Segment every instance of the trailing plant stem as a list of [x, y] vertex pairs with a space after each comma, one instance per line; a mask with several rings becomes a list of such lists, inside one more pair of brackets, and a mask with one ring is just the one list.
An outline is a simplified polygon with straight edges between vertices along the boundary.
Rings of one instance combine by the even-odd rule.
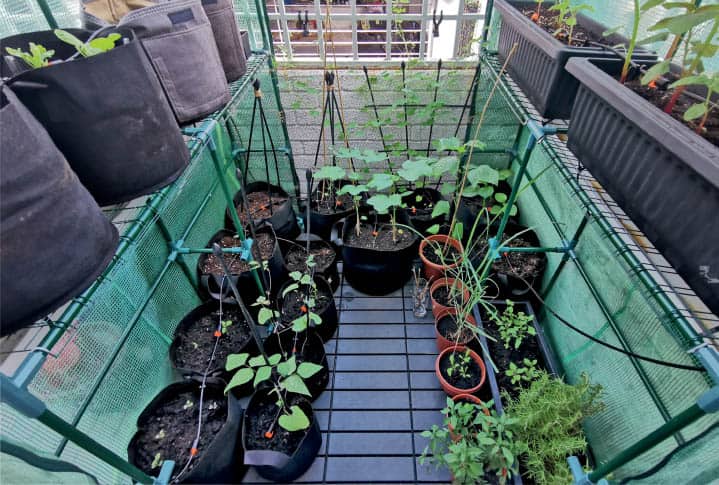
[[639, 0], [634, 0], [634, 13], [632, 29], [632, 34], [625, 57], [624, 63], [621, 74], [620, 83], [623, 84], [626, 82], [629, 72], [631, 64], [631, 61], [636, 44], [637, 37], [640, 19], [640, 9]]

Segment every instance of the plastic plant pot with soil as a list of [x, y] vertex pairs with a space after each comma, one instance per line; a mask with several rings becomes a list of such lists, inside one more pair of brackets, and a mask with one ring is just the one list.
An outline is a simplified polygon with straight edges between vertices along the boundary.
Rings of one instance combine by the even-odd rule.
[[0, 335], [7, 335], [52, 312], [87, 288], [104, 270], [113, 258], [118, 240], [118, 232], [101, 211], [96, 202], [80, 182], [41, 125], [21, 103], [9, 88], [2, 86], [0, 90], [0, 156], [2, 163], [0, 174], [0, 224], [2, 228], [0, 235], [0, 258], [1, 318]]
[[309, 427], [290, 432], [278, 424], [277, 396], [266, 387], [257, 390], [248, 403], [243, 422], [242, 435], [242, 446], [244, 450], [244, 463], [255, 467], [258, 474], [266, 479], [281, 483], [289, 483], [302, 475], [312, 464], [322, 444], [322, 437], [317, 419], [309, 401], [305, 397], [298, 395], [288, 395], [287, 406], [297, 406], [309, 420]]
[[[279, 297], [280, 319], [283, 326], [294, 326], [293, 322], [306, 317], [309, 323], [304, 325], [305, 328], [314, 328], [324, 342], [332, 338], [337, 329], [339, 320], [331, 286], [322, 276], [316, 275], [312, 278], [314, 284], [289, 280], [279, 291]], [[307, 272], [298, 278], [309, 277]], [[309, 299], [313, 301], [315, 306], [308, 304]], [[320, 324], [316, 321], [316, 316], [320, 319]]]
[[298, 365], [306, 361], [323, 367], [318, 372], [304, 381], [311, 395], [312, 401], [316, 400], [327, 387], [329, 380], [329, 367], [323, 341], [315, 329], [311, 328], [299, 333], [289, 329], [273, 333], [266, 338], [264, 342], [265, 349], [268, 354], [281, 354], [284, 360], [288, 360], [294, 355]]
[[[609, 29], [580, 13], [576, 15], [577, 25], [573, 27], [571, 45], [567, 45], [569, 27], [562, 25], [559, 35], [562, 41], [552, 34], [558, 30], [556, 22], [557, 12], [548, 10], [552, 2], [539, 3], [533, 0], [495, 0], [494, 5], [501, 16], [501, 27], [498, 45], [499, 56], [504, 61], [516, 43], [517, 49], [511, 57], [507, 69], [509, 73], [527, 95], [539, 112], [540, 116], [551, 119], [567, 119], [570, 115], [579, 84], [564, 68], [569, 58], [620, 59], [619, 55], [612, 50], [617, 45], [628, 45], [628, 39], [617, 34], [602, 36]], [[656, 61], [657, 54], [637, 47], [631, 57], [634, 62], [650, 64]], [[537, 17], [538, 4], [540, 11]]]
[[[337, 267], [337, 254], [334, 248], [330, 243], [320, 240], [310, 240], [310, 254], [312, 255], [315, 265], [313, 269], [315, 275], [322, 276], [330, 285], [333, 292], [337, 290], [340, 282], [339, 273]], [[297, 240], [295, 243], [290, 242], [285, 244], [284, 259], [286, 268], [289, 274], [294, 271], [307, 272], [307, 260], [306, 241]]]
[[671, 115], [664, 112], [674, 93], [665, 89], [668, 82], [658, 78], [654, 87], [644, 87], [630, 77], [624, 86], [617, 79], [623, 63], [576, 59], [567, 63], [567, 70], [581, 82], [568, 135], [568, 147], [671, 264], [712, 311], [719, 312], [719, 286], [714, 282], [719, 275], [719, 224], [706, 222], [716, 220], [719, 205], [719, 109], [711, 110], [705, 124], [706, 138], [696, 133], [696, 124], [691, 129], [680, 119], [697, 100], [689, 97], [690, 87], [678, 98]]
[[[285, 190], [278, 186], [262, 182], [253, 182], [246, 186], [245, 191], [249, 208], [248, 213], [243, 206], [241, 191], [238, 191], [233, 200], [242, 224], [247, 225], [251, 219], [257, 225], [268, 222], [273, 228], [278, 238], [293, 240], [301, 233], [291, 199]], [[225, 217], [226, 227], [235, 227], [228, 210]]]
[[443, 277], [446, 271], [454, 269], [458, 266], [463, 257], [464, 249], [460, 241], [446, 235], [437, 234], [429, 236], [421, 240], [419, 247], [419, 256], [423, 264], [423, 269], [424, 275], [428, 280], [433, 282]]
[[232, 0], [202, 0], [202, 6], [210, 22], [222, 65], [228, 82], [235, 81], [245, 74], [247, 69], [246, 58], [249, 54], [245, 51], [235, 16]]
[[[141, 195], [148, 194], [174, 181], [189, 163], [189, 152], [172, 113], [161, 84], [141, 43], [129, 28], [109, 28], [101, 34], [109, 44], [116, 36], [114, 48], [85, 57], [80, 55], [74, 46], [61, 40], [53, 31], [36, 32], [4, 38], [0, 43], [3, 54], [1, 68], [3, 77], [14, 76], [6, 82], [20, 100], [45, 128], [81, 181], [101, 206], [128, 201]], [[51, 65], [32, 69], [18, 58], [6, 55], [7, 47], [26, 50], [30, 41], [55, 51]], [[63, 36], [73, 36], [80, 46], [89, 39], [92, 32], [71, 28]]]
[[349, 180], [337, 180], [333, 181], [326, 179], [321, 179], [315, 188], [312, 192], [312, 196], [310, 200], [310, 224], [311, 232], [326, 240], [330, 239], [333, 225], [339, 220], [351, 214], [353, 210], [353, 203], [352, 196], [346, 193], [341, 195], [336, 194], [338, 190], [351, 183]]
[[[156, 396], [140, 415], [137, 421], [137, 431], [128, 445], [128, 460], [150, 476], [156, 476], [164, 460], [175, 460], [175, 466], [172, 479], [182, 483], [239, 483], [246, 470], [243, 465], [243, 450], [239, 444], [242, 409], [233, 394], [223, 394], [224, 382], [218, 379], [207, 379], [202, 399], [202, 423], [199, 442], [193, 446], [197, 433], [200, 404], [201, 382], [193, 380], [169, 385]], [[193, 447], [198, 451], [191, 456]]]
[[[181, 320], [175, 331], [175, 335], [169, 350], [170, 359], [174, 368], [184, 376], [203, 375], [207, 367], [207, 356], [211, 355], [216, 343], [215, 355], [216, 367], [209, 370], [208, 374], [220, 377], [226, 381], [232, 376], [224, 370], [224, 363], [228, 355], [232, 353], [248, 353], [255, 356], [259, 351], [253, 339], [249, 325], [244, 319], [238, 306], [234, 304], [216, 301], [211, 301], [201, 305], [190, 312]], [[235, 393], [238, 397], [252, 392], [251, 385], [245, 388], [235, 388]], [[222, 336], [218, 342], [216, 332], [220, 321]]]
[[441, 351], [436, 360], [435, 365], [435, 371], [441, 386], [447, 395], [451, 397], [460, 394], [473, 394], [479, 391], [486, 379], [486, 369], [482, 357], [474, 351], [464, 346], [452, 346]]
[[460, 307], [470, 300], [470, 296], [469, 292], [465, 287], [461, 280], [446, 277], [437, 279], [433, 282], [430, 288], [430, 297], [432, 304], [432, 312], [435, 319], [443, 310], [453, 309], [459, 306]]
[[476, 339], [476, 322], [473, 316], [466, 314], [464, 325], [458, 325], [458, 311], [454, 308], [447, 308], [439, 312], [435, 317], [435, 332], [437, 347], [440, 352], [447, 348], [457, 345], [467, 346]]
[[[344, 278], [355, 289], [368, 295], [385, 295], [402, 287], [410, 279], [412, 265], [416, 252], [416, 244], [417, 237], [410, 229], [403, 229], [398, 225], [394, 229], [388, 218], [375, 214], [369, 214], [366, 221], [360, 220], [354, 215], [344, 220], [341, 230], [335, 234], [342, 234], [341, 238], [333, 238], [333, 242], [342, 248]], [[407, 216], [398, 211], [397, 215], [399, 224], [409, 224]]]
[[[480, 234], [481, 228], [491, 224], [497, 225], [501, 216], [497, 216], [503, 205], [496, 198], [506, 200], [511, 192], [513, 187], [505, 180], [500, 180], [496, 186], [481, 182], [474, 184], [468, 179], [468, 185], [457, 206], [455, 219], [463, 224], [463, 241], [467, 243], [471, 232], [476, 223], [475, 235]], [[510, 221], [517, 222], [520, 218], [517, 204], [510, 209]], [[497, 172], [508, 178], [511, 172], [507, 170]]]
[[429, 187], [422, 187], [414, 190], [409, 194], [403, 197], [402, 202], [408, 206], [405, 210], [410, 220], [411, 225], [421, 233], [427, 235], [427, 230], [431, 227], [438, 224], [441, 225], [445, 219], [445, 215], [440, 215], [433, 218], [432, 215], [435, 206], [439, 201], [443, 200], [441, 193], [436, 189]]
[[[268, 278], [271, 284], [270, 292], [272, 296], [276, 295], [280, 285], [286, 280], [287, 273], [277, 238], [271, 226], [265, 225], [255, 230], [255, 238], [252, 243], [252, 260], [262, 263], [267, 262]], [[200, 296], [204, 298], [210, 297], [227, 301], [231, 296], [230, 286], [227, 282], [223, 282], [223, 272], [221, 264], [213, 254], [203, 254], [198, 259], [197, 267], [198, 279], [201, 283], [200, 290]], [[252, 265], [240, 254], [225, 254], [224, 257], [246, 305], [250, 305], [255, 302], [260, 293], [252, 274]], [[211, 238], [206, 247], [211, 248], [216, 241], [224, 248], [242, 247], [242, 242], [232, 231], [222, 229]], [[259, 276], [263, 271], [261, 267], [256, 269]]]

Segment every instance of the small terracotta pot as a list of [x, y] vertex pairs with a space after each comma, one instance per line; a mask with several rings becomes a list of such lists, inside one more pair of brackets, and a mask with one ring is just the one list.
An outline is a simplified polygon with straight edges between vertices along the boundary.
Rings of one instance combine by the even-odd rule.
[[455, 288], [463, 292], [464, 296], [464, 303], [470, 300], [470, 293], [464, 286], [462, 282], [453, 278], [442, 277], [436, 280], [430, 287], [430, 297], [432, 305], [432, 312], [435, 318], [442, 310], [452, 308], [438, 303], [433, 296], [435, 290], [441, 287], [451, 287], [455, 286]]
[[[438, 329], [438, 322], [444, 317], [448, 315], [457, 315], [457, 310], [453, 308], [447, 308], [440, 311], [435, 317], [435, 335], [438, 349], [440, 352], [450, 347], [457, 345], [463, 346], [468, 344], [474, 337], [467, 341], [457, 341], [449, 340], [440, 333]], [[467, 322], [472, 325], [477, 326], [476, 320], [471, 315], [467, 315]]]
[[[479, 398], [473, 395], [464, 393], [456, 395], [452, 398], [454, 402], [462, 401], [462, 400], [471, 402], [472, 403], [481, 406], [483, 411], [485, 415], [489, 416], [490, 414], [489, 410], [486, 404], [482, 402]], [[460, 440], [462, 436], [454, 433], [454, 427], [450, 424], [448, 424], [448, 430], [452, 441], [456, 443]]]
[[425, 247], [432, 242], [443, 245], [446, 243], [458, 250], [463, 256], [464, 250], [461, 242], [446, 235], [441, 235], [433, 235], [421, 240], [419, 248], [419, 256], [423, 263], [423, 269], [425, 278], [429, 281], [433, 281], [443, 276], [446, 271], [457, 267], [457, 263], [449, 265], [439, 265], [431, 262], [425, 258], [423, 252]]
[[[486, 379], [486, 369], [482, 359], [476, 352], [463, 346], [453, 346], [445, 349], [439, 354], [435, 362], [435, 371], [441, 386], [446, 394], [452, 397], [462, 394], [475, 394], [482, 386]], [[440, 368], [440, 363], [444, 356], [452, 352], [464, 352], [465, 350], [469, 350], [470, 356], [478, 365], [481, 372], [481, 376], [479, 384], [469, 389], [464, 389], [458, 388], [450, 384], [441, 373]]]

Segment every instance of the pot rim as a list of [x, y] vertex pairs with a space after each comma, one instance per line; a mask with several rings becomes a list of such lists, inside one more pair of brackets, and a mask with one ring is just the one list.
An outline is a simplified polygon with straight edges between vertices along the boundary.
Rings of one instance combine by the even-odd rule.
[[[461, 241], [447, 235], [439, 234], [423, 237], [419, 246], [419, 256], [423, 263], [432, 269], [444, 271], [458, 267], [459, 263], [462, 262], [465, 256], [463, 246]], [[440, 265], [433, 263], [426, 258], [423, 253], [424, 248], [425, 248], [430, 240], [435, 241], [448, 242], [453, 247], [459, 251], [461, 256], [458, 262], [448, 265]]]
[[[435, 361], [435, 371], [443, 388], [452, 392], [452, 396], [459, 394], [472, 394], [478, 391], [486, 381], [486, 368], [482, 358], [474, 350], [470, 349], [463, 345], [453, 345], [440, 352]], [[481, 372], [481, 378], [479, 384], [471, 388], [467, 389], [458, 388], [450, 384], [442, 374], [440, 370], [440, 362], [445, 355], [454, 352], [462, 352], [468, 350], [472, 359], [478, 364]]]

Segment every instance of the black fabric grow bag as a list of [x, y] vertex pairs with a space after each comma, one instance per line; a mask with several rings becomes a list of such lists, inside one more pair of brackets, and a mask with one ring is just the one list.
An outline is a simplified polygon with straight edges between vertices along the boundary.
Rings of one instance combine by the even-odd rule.
[[[86, 188], [91, 192], [101, 206], [127, 201], [141, 195], [150, 193], [174, 181], [189, 163], [189, 152], [174, 119], [160, 83], [140, 43], [129, 29], [110, 29], [100, 35], [116, 31], [131, 40], [105, 53], [86, 58], [79, 56], [72, 61], [56, 63], [46, 67], [17, 73], [17, 66], [6, 57], [2, 65], [3, 75], [17, 74], [7, 82], [14, 92], [46, 129]], [[56, 58], [69, 58], [76, 50], [60, 40], [50, 30], [13, 36], [2, 40], [0, 48], [11, 47], [27, 48], [28, 42], [36, 42], [56, 51]], [[74, 35], [84, 40], [91, 36], [89, 31], [73, 30]]]
[[[573, 57], [610, 58], [618, 59], [617, 53], [600, 47], [570, 47], [555, 39], [547, 32], [524, 15], [518, 8], [536, 9], [537, 4], [535, 0], [495, 0], [494, 5], [501, 14], [501, 27], [498, 44], [499, 55], [502, 60], [506, 59], [514, 44], [518, 44], [517, 50], [509, 61], [507, 70], [536, 107], [542, 117], [552, 119], [565, 119], [569, 117], [579, 83], [563, 69], [567, 60]], [[578, 18], [579, 24], [601, 39], [608, 28], [579, 13]], [[632, 58], [636, 61], [654, 61], [658, 58], [655, 53], [637, 47]], [[607, 46], [627, 45], [627, 39], [615, 33], [605, 38]]]
[[43, 128], [7, 87], [2, 87], [0, 93], [0, 225], [0, 301], [0, 335], [6, 335], [54, 311], [64, 303], [79, 294], [99, 276], [112, 259], [118, 240], [117, 230], [104, 216], [96, 202], [81, 184]]
[[240, 36], [245, 56], [247, 60], [252, 54], [252, 50], [250, 41], [249, 32], [245, 30], [240, 31]]
[[[319, 237], [311, 233], [310, 238], [310, 249], [319, 247], [324, 248], [331, 249], [335, 254], [334, 260], [327, 267], [320, 267], [315, 260], [314, 274], [323, 277], [330, 285], [333, 293], [338, 289], [341, 282], [338, 269], [338, 256], [334, 245], [319, 238]], [[302, 237], [308, 237], [304, 234], [293, 243], [280, 241], [280, 247], [283, 248], [283, 256], [288, 274], [292, 270], [289, 266], [287, 260], [291, 249], [306, 248], [306, 240], [302, 240]], [[302, 251], [302, 254], [307, 255], [306, 251]]]
[[719, 246], [719, 149], [652, 104], [622, 85], [603, 71], [620, 72], [620, 62], [577, 60], [567, 63], [567, 69], [581, 82], [568, 135], [568, 147], [712, 311], [719, 314]]
[[254, 466], [260, 477], [280, 483], [289, 483], [302, 475], [312, 464], [318, 453], [322, 443], [322, 437], [318, 422], [310, 404], [305, 398], [301, 398], [299, 405], [311, 421], [310, 427], [304, 431], [304, 437], [291, 455], [276, 451], [264, 449], [250, 449], [247, 444], [248, 421], [253, 414], [258, 405], [269, 400], [274, 403], [277, 399], [274, 394], [268, 394], [267, 388], [263, 387], [255, 392], [247, 405], [247, 410], [244, 415], [242, 434], [242, 443], [244, 451], [244, 464]]
[[[331, 213], [325, 213], [317, 211], [317, 199], [320, 195], [316, 187], [312, 193], [310, 208], [310, 221], [309, 229], [311, 233], [316, 235], [325, 240], [329, 240], [331, 236], [332, 226], [339, 220], [350, 215], [353, 211], [353, 206], [343, 210], [337, 210]], [[350, 183], [348, 179], [334, 182], [336, 190]], [[307, 225], [306, 206], [306, 200], [303, 208], [301, 206], [302, 217]], [[325, 180], [319, 183], [329, 183], [329, 181]]]
[[[243, 450], [239, 441], [243, 412], [238, 400], [229, 392], [226, 396], [227, 402], [227, 417], [225, 423], [214, 436], [210, 443], [199, 442], [198, 453], [193, 459], [194, 467], [181, 477], [180, 483], [239, 483], [247, 469], [243, 464]], [[128, 448], [128, 461], [152, 476], [157, 474], [157, 470], [144, 468], [139, 461], [138, 451], [139, 443], [143, 433], [141, 429], [148, 424], [157, 410], [181, 393], [192, 391], [195, 395], [195, 402], [199, 403], [201, 381], [191, 380], [172, 384], [164, 389], [150, 402], [137, 419], [138, 430], [130, 441]], [[204, 395], [217, 399], [223, 397], [225, 383], [219, 379], [207, 379]], [[174, 478], [184, 466], [192, 443], [191, 439], [187, 444], [186, 456], [178, 457], [173, 472]], [[197, 416], [194, 421], [190, 426], [197, 426]]]
[[[292, 200], [284, 189], [278, 186], [262, 182], [255, 182], [248, 184], [245, 188], [245, 192], [247, 196], [256, 192], [265, 192], [269, 191], [274, 195], [279, 195], [283, 197], [287, 197], [287, 201], [282, 204], [279, 208], [274, 209], [271, 216], [267, 218], [252, 218], [255, 224], [269, 223], [273, 228], [277, 236], [283, 239], [293, 240], [300, 234], [300, 230], [295, 212], [292, 204]], [[239, 190], [233, 198], [233, 202], [237, 208], [242, 205], [242, 196]], [[234, 227], [234, 223], [227, 208], [225, 219], [225, 227]]]
[[207, 116], [223, 106], [230, 100], [230, 94], [210, 22], [204, 11], [200, 0], [176, 0], [135, 10], [124, 16], [118, 25], [133, 29], [142, 42], [165, 90], [171, 106], [178, 121], [182, 124]]
[[245, 51], [235, 17], [233, 5], [231, 0], [202, 0], [202, 5], [211, 24], [214, 37], [227, 81], [231, 82], [240, 78], [247, 71], [246, 59], [248, 55]]
[[[318, 290], [322, 289], [330, 297], [330, 301], [325, 308], [317, 313], [322, 319], [322, 323], [316, 326], [312, 323], [310, 327], [315, 329], [325, 342], [332, 338], [336, 331], [339, 323], [338, 314], [333, 296], [333, 289], [323, 276], [315, 274], [314, 280]], [[285, 288], [294, 283], [294, 280], [289, 280], [280, 288], [279, 295], [279, 307], [282, 311], [284, 297], [283, 295]], [[284, 323], [289, 325], [294, 318], [290, 318], [283, 313], [280, 317]], [[299, 287], [306, 289], [309, 287], [304, 285]]]
[[416, 203], [416, 197], [419, 196], [429, 199], [433, 205], [430, 208], [413, 210], [409, 208], [405, 210], [413, 227], [423, 234], [427, 234], [427, 229], [434, 225], [441, 225], [445, 220], [446, 216], [442, 215], [432, 218], [433, 209], [435, 204], [443, 199], [442, 194], [437, 190], [430, 187], [414, 189], [411, 194], [403, 197], [403, 202], [409, 207]]

